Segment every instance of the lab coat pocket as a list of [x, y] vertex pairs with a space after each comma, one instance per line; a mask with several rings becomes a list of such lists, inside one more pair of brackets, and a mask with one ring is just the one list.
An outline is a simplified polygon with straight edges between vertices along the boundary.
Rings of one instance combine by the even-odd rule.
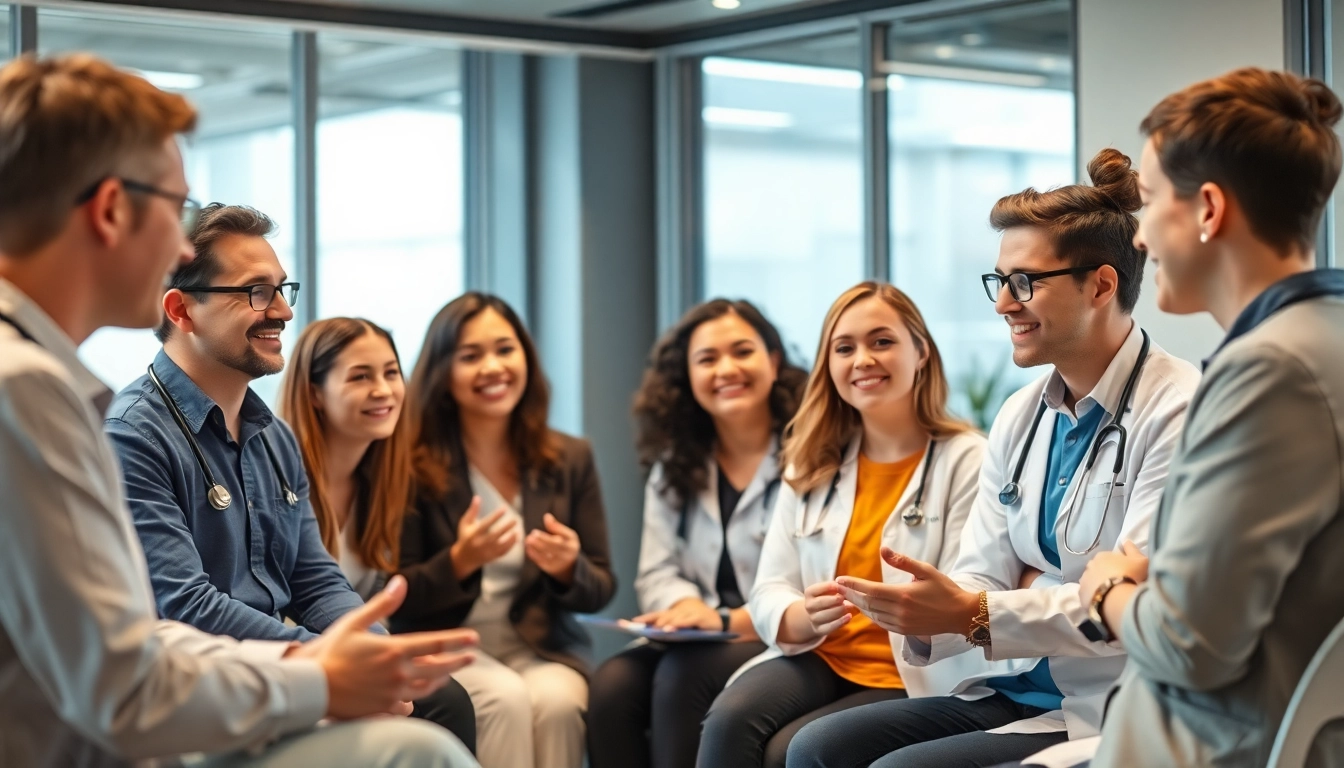
[[1112, 549], [1119, 543], [1117, 539], [1123, 526], [1130, 488], [1124, 482], [1113, 485], [1110, 481], [1089, 484], [1084, 490], [1084, 496], [1077, 517], [1067, 532], [1069, 546], [1076, 550], [1090, 546], [1095, 538], [1099, 548]]

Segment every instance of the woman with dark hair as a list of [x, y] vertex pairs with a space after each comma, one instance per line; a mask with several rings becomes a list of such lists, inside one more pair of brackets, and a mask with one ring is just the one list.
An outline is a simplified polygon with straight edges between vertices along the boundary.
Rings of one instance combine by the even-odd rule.
[[457, 675], [476, 707], [479, 760], [491, 768], [579, 768], [584, 750], [584, 718], [588, 696], [585, 659], [590, 641], [571, 614], [601, 611], [614, 593], [604, 509], [589, 443], [548, 429], [549, 387], [530, 336], [513, 310], [498, 297], [471, 291], [446, 305], [431, 323], [412, 378], [411, 399], [418, 431], [415, 450], [416, 500], [403, 528], [400, 563], [408, 584], [407, 599], [391, 621], [393, 632], [465, 626], [477, 630], [481, 640], [476, 662]]
[[808, 374], [788, 361], [778, 332], [750, 302], [716, 299], [691, 309], [655, 346], [635, 404], [640, 462], [650, 473], [647, 485], [639, 572], [635, 586], [643, 614], [635, 620], [666, 629], [689, 628], [732, 631], [740, 636], [737, 642], [669, 645], [650, 643], [635, 646], [604, 663], [593, 678], [589, 716], [589, 758], [592, 768], [694, 768], [701, 721], [713, 700], [736, 669], [765, 648], [758, 640], [745, 602], [753, 584], [761, 547], [779, 489], [778, 449], [781, 432], [795, 412]]
[[[386, 330], [364, 319], [339, 317], [321, 320], [307, 326], [300, 336], [281, 387], [278, 415], [293, 428], [309, 479], [309, 497], [324, 544], [360, 596], [367, 600], [380, 591], [396, 571], [402, 526], [410, 498], [412, 470], [408, 419], [401, 418], [406, 393], [395, 343]], [[437, 692], [414, 702], [414, 715], [446, 727], [474, 751], [476, 728], [471, 699], [460, 684], [453, 680]]]

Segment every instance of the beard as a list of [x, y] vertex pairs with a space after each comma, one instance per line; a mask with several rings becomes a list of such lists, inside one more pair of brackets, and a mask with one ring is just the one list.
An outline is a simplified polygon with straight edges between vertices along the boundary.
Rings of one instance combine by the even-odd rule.
[[283, 370], [285, 362], [283, 355], [267, 356], [259, 352], [252, 346], [250, 339], [254, 334], [270, 331], [282, 332], [286, 323], [278, 320], [264, 320], [251, 327], [247, 334], [247, 343], [239, 349], [217, 349], [215, 356], [219, 362], [254, 379], [279, 373]]

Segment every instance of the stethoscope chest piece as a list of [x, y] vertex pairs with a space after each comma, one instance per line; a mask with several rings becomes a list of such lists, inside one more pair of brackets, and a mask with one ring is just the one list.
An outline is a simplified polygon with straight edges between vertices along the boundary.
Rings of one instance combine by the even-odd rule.
[[919, 525], [924, 522], [924, 516], [920, 504], [914, 504], [902, 513], [902, 520], [907, 526], [914, 527]]
[[220, 512], [226, 510], [231, 506], [232, 500], [231, 495], [223, 485], [215, 484], [207, 491], [207, 497], [212, 507]]
[[1020, 486], [1015, 482], [1008, 482], [999, 493], [998, 498], [1001, 504], [1008, 506], [1014, 505], [1020, 501], [1021, 495]]

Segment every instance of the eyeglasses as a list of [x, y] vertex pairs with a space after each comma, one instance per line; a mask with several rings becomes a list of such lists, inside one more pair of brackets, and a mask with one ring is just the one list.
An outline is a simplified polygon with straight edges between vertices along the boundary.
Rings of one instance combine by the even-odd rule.
[[301, 284], [297, 282], [288, 282], [278, 285], [256, 284], [256, 285], [233, 287], [181, 287], [180, 290], [187, 293], [244, 293], [248, 294], [250, 306], [254, 310], [259, 312], [267, 310], [272, 304], [277, 293], [281, 295], [288, 306], [293, 307]]
[[152, 185], [120, 177], [107, 177], [97, 181], [82, 193], [76, 200], [76, 205], [82, 205], [93, 198], [102, 184], [110, 178], [115, 178], [128, 191], [158, 196], [170, 200], [180, 207], [180, 222], [183, 232], [188, 235], [194, 230], [201, 212], [201, 203], [184, 194], [168, 191]]
[[1004, 286], [1007, 286], [1013, 298], [1019, 302], [1026, 302], [1031, 300], [1034, 294], [1033, 285], [1040, 280], [1057, 276], [1085, 274], [1100, 268], [1101, 264], [1037, 273], [1015, 272], [1006, 275], [991, 273], [982, 275], [982, 280], [987, 296], [991, 301], [996, 302]]

